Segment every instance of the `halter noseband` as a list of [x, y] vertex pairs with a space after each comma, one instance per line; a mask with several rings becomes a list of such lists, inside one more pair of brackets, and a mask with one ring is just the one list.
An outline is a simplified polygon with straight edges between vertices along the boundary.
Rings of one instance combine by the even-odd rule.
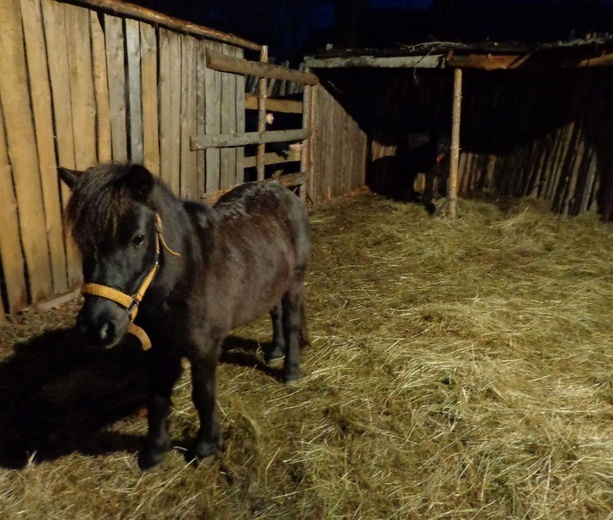
[[160, 244], [169, 253], [174, 256], [181, 256], [180, 254], [170, 249], [163, 238], [162, 229], [162, 220], [156, 212], [155, 217], [156, 237], [156, 249], [154, 265], [145, 278], [136, 293], [131, 296], [111, 287], [95, 283], [86, 283], [82, 285], [81, 293], [106, 298], [113, 301], [125, 309], [130, 319], [130, 323], [128, 327], [127, 332], [137, 337], [144, 351], [151, 348], [151, 342], [145, 331], [134, 323], [138, 310], [139, 305], [146, 291], [155, 277], [159, 269]]

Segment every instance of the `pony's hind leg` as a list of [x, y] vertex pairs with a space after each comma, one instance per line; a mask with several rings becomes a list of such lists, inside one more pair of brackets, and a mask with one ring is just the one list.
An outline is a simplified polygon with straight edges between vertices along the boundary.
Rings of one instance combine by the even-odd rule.
[[299, 376], [300, 354], [300, 339], [302, 335], [303, 314], [304, 298], [302, 277], [298, 277], [292, 283], [288, 291], [284, 294], [282, 302], [283, 308], [282, 322], [286, 346], [286, 353], [283, 371], [283, 381], [288, 382], [296, 380]]
[[182, 372], [180, 357], [170, 353], [157, 351], [154, 347], [150, 354], [149, 377], [148, 420], [148, 432], [144, 448], [140, 451], [138, 460], [140, 468], [144, 470], [151, 468], [161, 462], [165, 454], [170, 448], [170, 439], [168, 425], [169, 415], [171, 407], [171, 395], [175, 384]]
[[278, 303], [270, 312], [271, 320], [272, 320], [273, 336], [271, 345], [264, 350], [264, 358], [266, 363], [270, 363], [272, 360], [281, 358], [285, 356], [286, 346], [283, 329], [283, 307], [282, 303]]

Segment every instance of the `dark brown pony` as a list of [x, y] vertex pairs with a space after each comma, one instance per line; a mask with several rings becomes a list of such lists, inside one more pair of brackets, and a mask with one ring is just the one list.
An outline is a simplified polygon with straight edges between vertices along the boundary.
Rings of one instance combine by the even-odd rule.
[[[191, 454], [200, 459], [216, 454], [220, 444], [220, 430], [215, 413], [216, 391], [216, 368], [222, 343], [232, 328], [270, 311], [273, 321], [273, 342], [265, 353], [266, 361], [285, 355], [282, 379], [287, 382], [299, 378], [299, 342], [308, 342], [304, 312], [304, 276], [310, 253], [309, 228], [306, 211], [300, 200], [290, 191], [278, 184], [269, 182], [244, 184], [224, 195], [214, 207], [179, 200], [144, 167], [137, 165], [101, 165], [82, 173], [60, 168], [60, 177], [74, 190], [66, 211], [73, 236], [82, 255], [85, 301], [77, 320], [78, 329], [92, 343], [106, 347], [116, 345], [128, 330], [143, 330], [151, 341], [149, 373], [148, 434], [138, 462], [143, 470], [158, 464], [170, 447], [168, 424], [172, 390], [181, 373], [181, 357], [187, 357], [191, 363], [194, 403], [200, 417], [200, 428]], [[135, 326], [131, 324], [138, 309]]]

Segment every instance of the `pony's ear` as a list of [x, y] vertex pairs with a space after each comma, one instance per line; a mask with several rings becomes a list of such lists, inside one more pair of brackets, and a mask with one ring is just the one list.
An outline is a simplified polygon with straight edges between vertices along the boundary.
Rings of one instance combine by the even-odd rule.
[[131, 192], [136, 200], [145, 201], [148, 197], [154, 186], [154, 177], [148, 169], [140, 165], [134, 164], [136, 165], [131, 165], [129, 169], [123, 178], [125, 184]]
[[62, 181], [72, 190], [78, 179], [82, 173], [81, 171], [72, 170], [62, 167], [58, 167], [58, 173]]

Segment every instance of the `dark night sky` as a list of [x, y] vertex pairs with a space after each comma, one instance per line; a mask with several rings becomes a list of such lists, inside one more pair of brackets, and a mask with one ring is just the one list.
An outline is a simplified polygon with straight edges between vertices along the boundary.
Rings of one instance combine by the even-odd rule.
[[485, 41], [534, 43], [582, 37], [590, 33], [613, 32], [613, 0], [303, 0], [215, 0], [187, 0], [171, 2], [164, 0], [131, 0], [137, 3], [182, 19], [234, 34], [253, 41], [270, 45], [270, 55], [280, 60], [289, 59], [297, 63], [305, 53], [314, 52], [329, 43], [342, 47], [395, 47], [399, 44], [417, 43], [430, 40], [474, 42]]

